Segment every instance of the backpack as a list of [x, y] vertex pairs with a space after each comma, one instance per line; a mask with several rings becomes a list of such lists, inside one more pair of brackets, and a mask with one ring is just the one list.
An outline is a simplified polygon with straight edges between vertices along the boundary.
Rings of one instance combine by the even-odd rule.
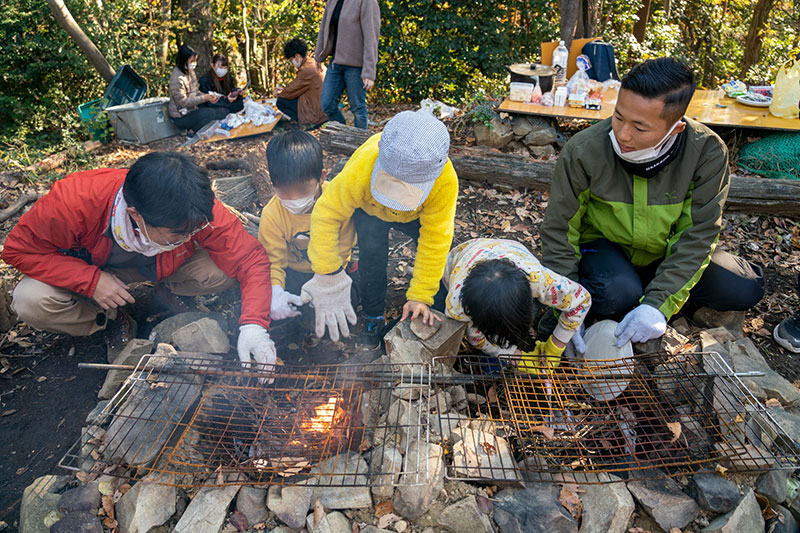
[[596, 80], [602, 82], [610, 79], [619, 80], [619, 76], [617, 72], [613, 45], [600, 40], [595, 40], [584, 45], [581, 52], [589, 58], [591, 66], [586, 72], [590, 79]]

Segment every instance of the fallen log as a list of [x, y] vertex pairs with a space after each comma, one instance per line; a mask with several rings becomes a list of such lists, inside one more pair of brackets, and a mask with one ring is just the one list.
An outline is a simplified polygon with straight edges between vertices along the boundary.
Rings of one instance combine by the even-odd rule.
[[[460, 179], [465, 181], [544, 191], [548, 191], [555, 168], [555, 162], [535, 160], [529, 157], [493, 151], [483, 148], [451, 147], [450, 158]], [[745, 177], [733, 175], [726, 205], [726, 211], [786, 216], [800, 216], [800, 181]], [[370, 136], [369, 132], [337, 123], [328, 123], [320, 132], [319, 140], [324, 150], [350, 155]]]
[[223, 202], [238, 209], [242, 209], [249, 208], [258, 203], [259, 199], [255, 185], [251, 174], [238, 175], [240, 176], [223, 177], [212, 179], [212, 183], [217, 197]]
[[0, 223], [4, 222], [13, 216], [29, 203], [38, 199], [41, 195], [37, 193], [26, 193], [21, 195], [10, 205], [6, 208], [0, 211]]

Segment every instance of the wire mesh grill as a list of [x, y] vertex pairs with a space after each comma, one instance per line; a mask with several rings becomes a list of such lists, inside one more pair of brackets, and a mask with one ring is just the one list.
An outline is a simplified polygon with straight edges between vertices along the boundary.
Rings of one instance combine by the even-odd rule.
[[[104, 410], [90, 433], [74, 444], [59, 464], [64, 468], [94, 472], [121, 472], [134, 479], [146, 478], [157, 483], [183, 487], [236, 484], [269, 485], [273, 484], [330, 487], [389, 485], [418, 485], [427, 482], [427, 470], [421, 467], [428, 452], [427, 399], [430, 377], [429, 365], [401, 364], [290, 366], [242, 368], [239, 362], [200, 357], [146, 355]], [[416, 398], [415, 409], [400, 409], [393, 405], [402, 394], [413, 394]], [[88, 465], [85, 446], [96, 445]], [[390, 442], [394, 454], [382, 453]], [[266, 376], [275, 378], [270, 384], [263, 383]]]
[[437, 416], [439, 435], [449, 435], [447, 477], [458, 480], [605, 482], [613, 480], [604, 474], [614, 474], [622, 478], [663, 477], [714, 471], [720, 467], [741, 471], [757, 471], [773, 468], [797, 468], [799, 447], [775, 420], [768, 409], [751, 394], [718, 353], [691, 353], [667, 357], [655, 353], [626, 359], [587, 362], [565, 361], [552, 370], [545, 365], [529, 365], [526, 372], [512, 369], [510, 358], [477, 356], [433, 360], [435, 364], [454, 365], [455, 369], [471, 378], [462, 407]]

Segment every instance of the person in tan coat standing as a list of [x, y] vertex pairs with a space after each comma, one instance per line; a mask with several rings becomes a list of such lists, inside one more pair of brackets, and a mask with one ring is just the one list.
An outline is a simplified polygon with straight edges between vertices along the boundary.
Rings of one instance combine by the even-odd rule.
[[372, 89], [376, 75], [380, 29], [380, 11], [377, 0], [327, 0], [318, 36], [315, 52], [315, 60], [321, 64], [326, 58], [332, 57], [323, 84], [321, 100], [322, 109], [330, 120], [346, 123], [338, 105], [342, 94], [346, 88], [356, 128], [367, 129], [368, 121], [366, 102], [366, 92]]
[[176, 127], [196, 133], [200, 129], [209, 122], [222, 119], [228, 114], [227, 108], [219, 107], [198, 107], [204, 103], [216, 103], [219, 99], [219, 95], [201, 93], [195, 72], [198, 56], [190, 46], [184, 44], [179, 48], [175, 66], [169, 80], [169, 95], [168, 114]]
[[320, 106], [323, 78], [317, 67], [316, 61], [312, 58], [307, 57], [308, 49], [307, 44], [299, 38], [295, 38], [286, 43], [283, 50], [285, 58], [291, 62], [297, 70], [297, 77], [284, 88], [276, 87], [276, 104], [279, 110], [286, 116], [296, 121], [303, 127], [312, 126], [317, 126], [327, 121], [327, 117]]

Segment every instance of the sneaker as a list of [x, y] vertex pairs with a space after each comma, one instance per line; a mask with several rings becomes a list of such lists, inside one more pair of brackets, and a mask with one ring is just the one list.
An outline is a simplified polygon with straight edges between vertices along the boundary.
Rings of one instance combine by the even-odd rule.
[[359, 343], [370, 348], [377, 348], [382, 344], [384, 336], [396, 325], [399, 319], [395, 319], [386, 324], [384, 315], [373, 317], [364, 317], [364, 325], [362, 330], [359, 335]]
[[160, 310], [166, 311], [169, 315], [174, 315], [186, 312], [192, 311], [193, 307], [191, 303], [191, 298], [177, 295], [173, 293], [164, 285], [160, 283], [155, 286], [153, 297], [153, 304]]
[[799, 312], [781, 321], [775, 328], [773, 332], [774, 339], [780, 346], [793, 353], [800, 353], [800, 312]]
[[127, 343], [135, 338], [137, 329], [137, 323], [130, 314], [120, 309], [118, 310], [116, 319], [107, 323], [104, 336], [107, 349], [107, 358], [111, 361], [120, 353]]

